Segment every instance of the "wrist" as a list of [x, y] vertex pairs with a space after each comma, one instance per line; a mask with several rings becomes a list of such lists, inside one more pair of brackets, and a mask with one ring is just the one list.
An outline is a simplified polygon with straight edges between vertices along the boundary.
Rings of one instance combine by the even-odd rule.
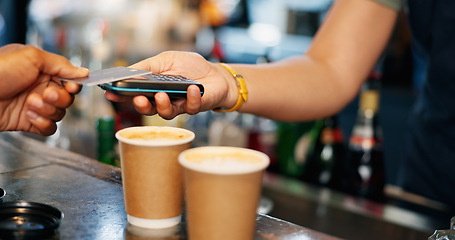
[[220, 63], [216, 65], [218, 65], [221, 67], [220, 70], [228, 86], [228, 91], [226, 95], [226, 99], [220, 108], [213, 109], [214, 111], [223, 113], [235, 111], [239, 109], [248, 99], [248, 92], [246, 84], [243, 76], [236, 72], [232, 67], [227, 64]]
[[225, 94], [224, 98], [219, 107], [219, 108], [223, 108], [228, 109], [234, 106], [237, 100], [238, 96], [238, 92], [236, 82], [233, 76], [224, 67], [219, 64], [215, 64], [223, 79], [227, 87], [227, 91]]

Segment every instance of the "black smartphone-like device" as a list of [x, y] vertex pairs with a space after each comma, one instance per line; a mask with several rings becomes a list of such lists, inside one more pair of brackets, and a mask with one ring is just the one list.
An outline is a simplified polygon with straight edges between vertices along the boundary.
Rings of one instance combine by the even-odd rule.
[[151, 74], [147, 74], [140, 77], [143, 79], [127, 79], [99, 85], [102, 89], [113, 93], [117, 95], [128, 96], [132, 96], [143, 95], [149, 98], [153, 99], [154, 95], [159, 92], [166, 92], [171, 99], [186, 98], [188, 86], [193, 85], [198, 86], [202, 96], [204, 93], [204, 88], [202, 84], [198, 82], [179, 75]]

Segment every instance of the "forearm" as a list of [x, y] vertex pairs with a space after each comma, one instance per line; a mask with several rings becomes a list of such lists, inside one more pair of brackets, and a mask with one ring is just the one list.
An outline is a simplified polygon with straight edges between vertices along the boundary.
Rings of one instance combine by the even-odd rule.
[[309, 50], [305, 55], [270, 64], [260, 65], [232, 64], [232, 67], [246, 79], [250, 99], [238, 110], [279, 120], [298, 121], [319, 118], [336, 113], [354, 98], [361, 85], [381, 54], [388, 40], [394, 25], [397, 13], [392, 10], [371, 1], [355, 0], [337, 0], [323, 25], [318, 32]]
[[358, 89], [360, 83], [356, 86], [347, 83], [334, 71], [326, 65], [319, 63], [308, 57], [303, 57], [288, 59], [284, 61], [265, 65], [232, 65], [236, 70], [244, 76], [247, 84], [249, 95], [248, 101], [243, 104], [239, 111], [263, 116], [278, 120], [295, 121], [300, 121], [318, 118], [333, 114], [342, 109], [355, 95]]

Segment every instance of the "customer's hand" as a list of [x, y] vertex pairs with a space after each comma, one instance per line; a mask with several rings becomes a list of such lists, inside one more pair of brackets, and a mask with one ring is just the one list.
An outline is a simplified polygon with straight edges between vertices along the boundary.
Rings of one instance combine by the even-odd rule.
[[[236, 96], [234, 96], [234, 102], [230, 101], [229, 94], [231, 87], [237, 92], [234, 79], [225, 69], [217, 64], [212, 63], [206, 60], [200, 54], [189, 52], [184, 52], [168, 51], [147, 59], [135, 64], [129, 67], [150, 71], [154, 73], [180, 75], [199, 82], [203, 84], [205, 90], [202, 98], [198, 87], [194, 85], [188, 87], [187, 99], [179, 99], [171, 101], [169, 97], [166, 93], [162, 92], [155, 94], [154, 103], [150, 102], [145, 96], [136, 96], [133, 100], [136, 109], [140, 114], [151, 115], [157, 114], [166, 119], [171, 119], [182, 113], [195, 114], [199, 112], [208, 110], [219, 107], [229, 107], [235, 104]], [[105, 93], [106, 98], [112, 101], [128, 101], [130, 98], [123, 97], [115, 95], [109, 92]]]
[[0, 48], [0, 131], [25, 131], [45, 135], [50, 135], [56, 131], [56, 122], [61, 120], [65, 114], [65, 109], [73, 103], [74, 95], [79, 92], [81, 88], [79, 85], [72, 83], [64, 84], [56, 77], [69, 78], [78, 78], [87, 76], [89, 72], [86, 69], [73, 66], [68, 60], [61, 56], [44, 51], [34, 47], [18, 44], [12, 44]]

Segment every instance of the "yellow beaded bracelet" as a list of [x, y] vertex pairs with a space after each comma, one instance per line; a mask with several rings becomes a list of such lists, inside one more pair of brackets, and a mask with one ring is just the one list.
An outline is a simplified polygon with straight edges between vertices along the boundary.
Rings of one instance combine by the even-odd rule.
[[247, 102], [248, 96], [248, 92], [245, 81], [242, 75], [241, 75], [237, 73], [228, 65], [224, 63], [218, 63], [222, 66], [236, 79], [239, 95], [237, 102], [232, 108], [228, 109], [224, 109], [218, 108], [214, 109], [214, 111], [222, 113], [232, 112], [235, 111], [241, 107], [246, 100]]

